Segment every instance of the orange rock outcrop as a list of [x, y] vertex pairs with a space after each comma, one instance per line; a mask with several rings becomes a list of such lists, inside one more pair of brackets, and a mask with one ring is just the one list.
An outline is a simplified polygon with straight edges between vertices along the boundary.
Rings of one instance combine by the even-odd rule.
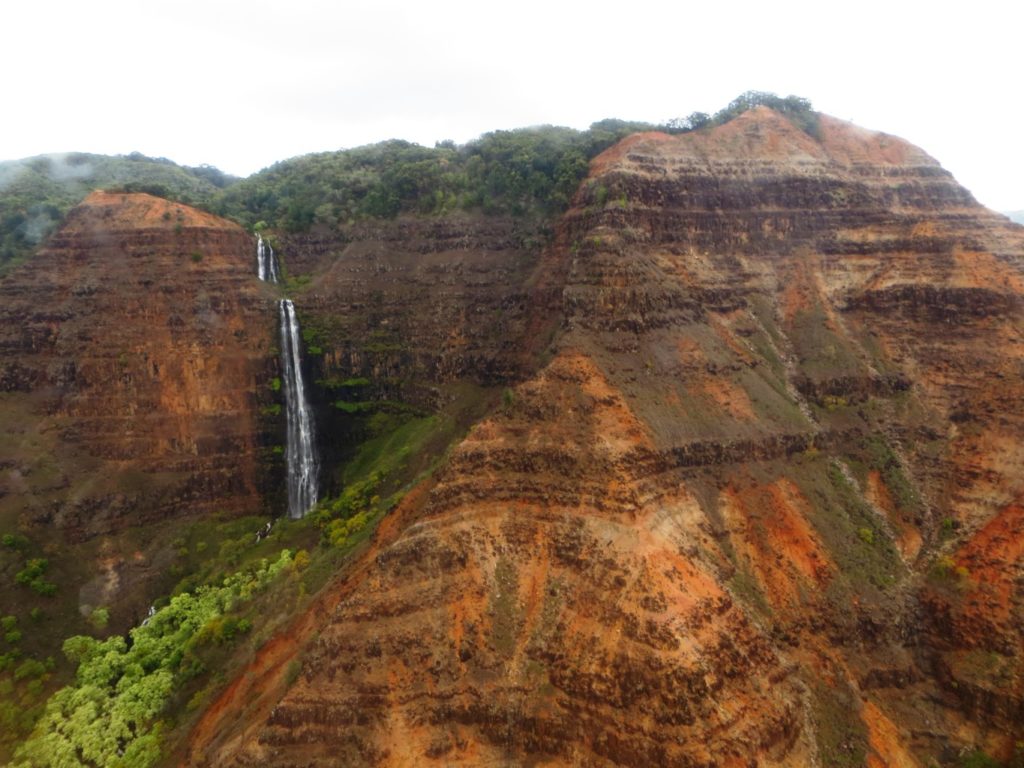
[[[1004, 756], [1022, 736], [1022, 550], [1016, 543], [1024, 485], [1023, 230], [979, 206], [930, 156], [905, 142], [823, 116], [810, 133], [763, 107], [720, 127], [676, 137], [650, 133], [632, 137], [601, 156], [529, 280], [529, 312], [554, 315], [559, 327], [546, 364], [524, 378], [498, 412], [475, 426], [437, 475], [399, 509], [324, 614], [309, 618], [301, 676], [246, 716], [230, 696], [217, 703], [196, 731], [186, 762], [197, 765], [557, 765], [706, 766], [848, 764], [915, 765], [971, 742]], [[352, 251], [334, 256], [332, 274], [356, 268]], [[519, 348], [533, 340], [526, 320], [510, 329]], [[354, 281], [331, 288], [357, 304], [361, 289]], [[260, 680], [259, 660], [246, 674]]]

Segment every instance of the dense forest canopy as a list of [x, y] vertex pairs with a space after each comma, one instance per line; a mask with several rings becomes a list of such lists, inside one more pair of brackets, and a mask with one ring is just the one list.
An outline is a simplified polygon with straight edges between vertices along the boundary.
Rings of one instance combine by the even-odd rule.
[[364, 218], [390, 218], [399, 214], [440, 215], [458, 210], [545, 218], [566, 210], [593, 157], [632, 132], [655, 130], [680, 133], [721, 125], [754, 106], [766, 105], [782, 113], [813, 135], [818, 119], [807, 99], [749, 90], [714, 115], [697, 112], [659, 124], [611, 119], [596, 122], [586, 130], [549, 126], [494, 131], [462, 146], [446, 141], [429, 148], [397, 139], [352, 149], [310, 154], [280, 162], [241, 181], [210, 166], [189, 167], [135, 153], [116, 157], [78, 153], [50, 155], [0, 163], [0, 272], [26, 258], [62, 220], [68, 210], [94, 189], [147, 192], [200, 207], [246, 225], [301, 232], [315, 225], [338, 227]]

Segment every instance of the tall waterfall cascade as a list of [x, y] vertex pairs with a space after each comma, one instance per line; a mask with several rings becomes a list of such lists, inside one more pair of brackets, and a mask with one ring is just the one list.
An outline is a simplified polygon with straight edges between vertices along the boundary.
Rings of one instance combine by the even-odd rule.
[[[302, 374], [301, 361], [300, 329], [293, 302], [287, 298], [279, 301], [282, 381], [286, 405], [286, 442], [285, 455], [287, 470], [288, 515], [294, 519], [303, 517], [316, 503], [319, 464], [316, 452], [314, 424]], [[280, 271], [272, 247], [257, 233], [257, 275], [260, 280], [276, 284], [280, 283]]]
[[318, 463], [316, 452], [313, 420], [307, 397], [301, 369], [299, 326], [292, 300], [282, 299], [279, 303], [283, 384], [286, 403], [287, 425], [287, 437], [285, 454], [287, 469], [288, 513], [290, 518], [302, 518], [317, 501], [317, 485]]
[[257, 249], [257, 273], [260, 280], [277, 284], [280, 282], [280, 275], [277, 260], [274, 254], [272, 247], [262, 239], [261, 235], [258, 234]]

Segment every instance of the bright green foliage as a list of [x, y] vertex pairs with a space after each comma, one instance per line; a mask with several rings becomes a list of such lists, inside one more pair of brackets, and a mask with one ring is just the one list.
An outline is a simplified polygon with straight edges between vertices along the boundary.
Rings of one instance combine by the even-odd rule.
[[43, 577], [50, 563], [44, 558], [32, 558], [27, 561], [25, 567], [17, 573], [15, 579], [17, 583], [28, 586], [34, 591], [41, 595], [48, 596], [55, 594], [57, 587], [54, 583], [46, 581]]
[[369, 511], [364, 510], [345, 520], [332, 520], [325, 529], [325, 537], [332, 546], [341, 547], [348, 543], [350, 537], [364, 529], [370, 517]]
[[334, 401], [334, 407], [349, 414], [355, 414], [372, 413], [379, 409], [379, 405], [377, 401], [368, 400], [366, 401], [350, 402], [343, 400]]
[[335, 547], [344, 547], [353, 535], [363, 530], [379, 510], [381, 501], [377, 491], [382, 479], [379, 473], [374, 472], [366, 479], [352, 483], [344, 491], [341, 496], [324, 504], [314, 513], [317, 524], [322, 528], [325, 541]]
[[26, 659], [14, 669], [14, 679], [16, 682], [22, 680], [40, 678], [53, 668], [52, 658], [45, 663], [34, 659]]
[[109, 609], [100, 606], [92, 611], [89, 618], [91, 624], [97, 629], [104, 629], [107, 625], [109, 621]]
[[47, 702], [46, 709], [28, 740], [16, 751], [15, 767], [94, 765], [140, 768], [154, 764], [160, 757], [161, 727], [157, 719], [178, 687], [203, 670], [193, 651], [207, 641], [225, 642], [251, 628], [250, 622], [225, 615], [267, 587], [278, 574], [292, 566], [292, 554], [286, 549], [275, 562], [261, 561], [256, 567], [228, 576], [220, 586], [203, 586], [190, 593], [178, 594], [145, 625], [131, 630], [132, 647], [119, 635], [100, 641], [83, 635], [70, 638], [63, 644], [66, 657], [79, 664], [75, 683], [60, 690]]

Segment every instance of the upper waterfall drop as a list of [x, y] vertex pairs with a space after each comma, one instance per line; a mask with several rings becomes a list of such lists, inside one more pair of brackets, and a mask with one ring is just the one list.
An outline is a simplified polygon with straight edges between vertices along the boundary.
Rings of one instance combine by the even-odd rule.
[[292, 300], [282, 299], [279, 304], [283, 382], [287, 413], [287, 435], [285, 455], [287, 468], [288, 512], [290, 518], [301, 518], [315, 505], [317, 498], [318, 459], [316, 451], [313, 419], [307, 399], [301, 367], [299, 325]]
[[258, 239], [257, 244], [257, 271], [259, 279], [268, 282], [276, 284], [280, 282], [280, 276], [276, 258], [270, 244], [265, 242], [260, 234], [257, 234]]

